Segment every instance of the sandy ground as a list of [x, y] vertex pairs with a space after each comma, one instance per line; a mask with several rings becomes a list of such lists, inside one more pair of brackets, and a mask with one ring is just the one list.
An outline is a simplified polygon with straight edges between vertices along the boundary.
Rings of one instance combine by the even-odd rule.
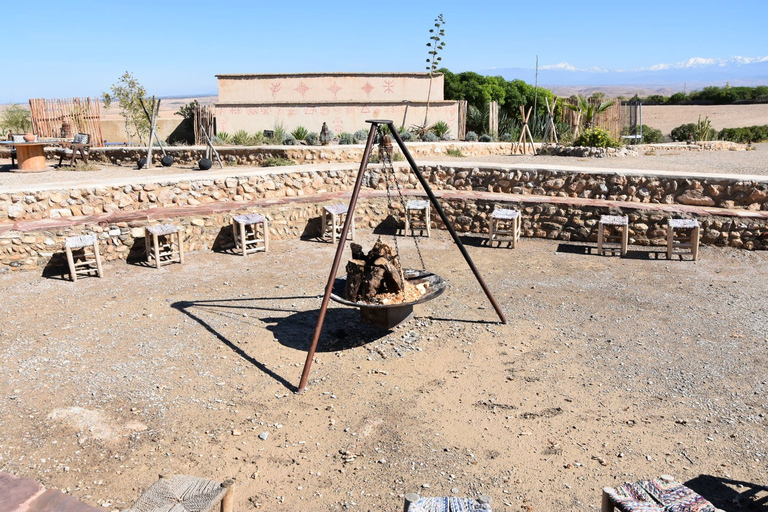
[[[416, 318], [390, 333], [360, 324], [357, 310], [334, 305], [329, 312], [306, 394], [295, 395], [334, 251], [332, 245], [311, 240], [275, 241], [269, 253], [245, 257], [216, 253], [191, 253], [186, 263], [157, 270], [123, 262], [107, 263], [104, 277], [71, 282], [34, 273], [0, 272], [0, 329], [0, 470], [31, 477], [108, 510], [126, 509], [163, 472], [236, 480], [237, 510], [298, 511], [341, 510], [400, 511], [403, 493], [492, 497], [495, 510], [526, 511], [599, 510], [601, 487], [669, 473], [728, 510], [768, 511], [766, 425], [768, 314], [763, 301], [768, 280], [768, 254], [703, 246], [698, 262], [663, 259], [657, 249], [640, 248], [625, 258], [597, 256], [590, 245], [526, 239], [515, 249], [486, 247], [477, 237], [466, 237], [468, 249], [510, 322], [502, 325], [445, 231], [420, 241], [427, 268], [443, 276], [449, 285], [445, 295], [416, 308]], [[404, 265], [418, 266], [413, 242], [400, 239]], [[688, 166], [705, 165], [714, 154], [687, 154]], [[366, 249], [376, 240], [370, 231], [358, 230]]]

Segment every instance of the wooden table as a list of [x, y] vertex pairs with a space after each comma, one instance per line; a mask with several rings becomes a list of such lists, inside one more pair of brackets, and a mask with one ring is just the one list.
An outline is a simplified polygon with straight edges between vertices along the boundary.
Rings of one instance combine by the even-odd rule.
[[50, 141], [24, 142], [1, 141], [0, 144], [14, 146], [16, 147], [17, 157], [17, 168], [22, 171], [27, 171], [44, 170], [46, 167], [46, 160], [44, 150], [45, 146], [54, 144]]

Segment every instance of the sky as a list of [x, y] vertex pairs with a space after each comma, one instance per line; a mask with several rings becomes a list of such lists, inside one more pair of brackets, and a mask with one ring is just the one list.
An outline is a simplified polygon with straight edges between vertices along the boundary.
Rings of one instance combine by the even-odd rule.
[[486, 70], [498, 68], [524, 68], [532, 71], [521, 79], [533, 84], [537, 56], [540, 67], [566, 64], [579, 69], [598, 68], [630, 70], [686, 61], [692, 58], [727, 59], [736, 56], [755, 58], [768, 56], [768, 0], [645, 0], [641, 2], [592, 1], [440, 1], [293, 0], [289, 1], [233, 0], [218, 2], [163, 0], [101, 1], [65, 0], [36, 0], [32, 2], [4, 1], [1, 12], [4, 49], [0, 63], [0, 103], [25, 103], [31, 98], [101, 97], [127, 70], [154, 96], [217, 94], [216, 74], [251, 73], [348, 72], [425, 72], [429, 32], [440, 12], [446, 21], [442, 65], [453, 72]]

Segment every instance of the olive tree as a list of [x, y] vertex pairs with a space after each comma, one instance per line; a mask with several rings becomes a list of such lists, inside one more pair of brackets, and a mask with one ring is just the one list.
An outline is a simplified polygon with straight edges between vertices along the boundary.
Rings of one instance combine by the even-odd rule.
[[137, 137], [140, 144], [144, 144], [144, 140], [148, 140], [150, 128], [150, 124], [145, 114], [141, 104], [141, 100], [148, 101], [146, 90], [133, 76], [130, 72], [126, 71], [110, 89], [111, 92], [103, 92], [102, 98], [105, 108], [109, 108], [112, 102], [116, 101], [124, 118], [125, 126], [125, 130], [128, 135], [130, 143], [132, 137]]

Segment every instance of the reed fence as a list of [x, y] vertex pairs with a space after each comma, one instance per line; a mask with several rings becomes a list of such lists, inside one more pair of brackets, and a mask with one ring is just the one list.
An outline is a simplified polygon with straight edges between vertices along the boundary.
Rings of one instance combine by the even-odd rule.
[[90, 135], [90, 145], [95, 146], [103, 146], [103, 140], [101, 122], [101, 105], [97, 98], [40, 99], [29, 99], [34, 134], [44, 138], [57, 137], [62, 137], [62, 126], [66, 120], [70, 124], [72, 133], [86, 133]]

